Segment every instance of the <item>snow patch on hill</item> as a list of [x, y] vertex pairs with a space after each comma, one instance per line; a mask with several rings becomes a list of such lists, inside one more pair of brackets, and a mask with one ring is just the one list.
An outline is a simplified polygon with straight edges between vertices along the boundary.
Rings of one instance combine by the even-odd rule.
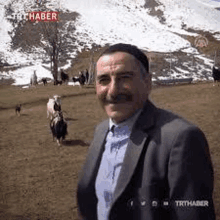
[[[192, 70], [196, 72], [189, 72], [191, 64], [188, 61], [188, 75], [190, 74], [195, 78], [208, 79], [211, 75], [211, 65], [213, 65], [213, 61], [201, 56], [186, 38], [181, 37], [181, 35], [190, 36], [197, 36], [197, 33], [188, 32], [187, 28], [198, 29], [213, 33], [220, 31], [220, 11], [215, 8], [220, 7], [220, 2], [216, 0], [158, 0], [158, 6], [154, 10], [162, 13], [164, 19], [163, 23], [160, 16], [152, 16], [150, 12], [152, 8], [147, 8], [148, 0], [83, 0], [79, 1], [65, 0], [56, 0], [52, 1], [46, 1], [45, 7], [52, 10], [71, 11], [77, 11], [80, 15], [75, 22], [69, 21], [66, 25], [67, 28], [71, 23], [75, 26], [75, 31], [66, 31], [70, 37], [69, 42], [78, 49], [72, 50], [67, 53], [72, 58], [76, 56], [77, 52], [86, 47], [91, 48], [94, 43], [103, 46], [107, 44], [119, 43], [120, 42], [133, 44], [147, 51], [169, 53], [177, 51], [182, 51], [188, 55], [192, 55], [201, 61]], [[22, 53], [18, 51], [12, 51], [10, 48], [10, 38], [7, 32], [12, 30], [12, 25], [8, 22], [4, 16], [4, 6], [12, 2], [14, 13], [37, 10], [39, 6], [34, 1], [26, 0], [17, 0], [16, 2], [11, 0], [5, 0], [4, 3], [0, 3], [0, 20], [2, 24], [0, 28], [0, 50], [9, 64], [25, 64], [29, 63], [35, 66], [26, 67], [9, 73], [1, 74], [6, 76], [11, 75], [16, 81], [15, 85], [29, 83], [30, 75], [34, 69], [39, 69], [39, 77], [41, 77], [41, 72], [46, 77], [52, 77], [48, 70], [37, 64], [43, 59], [39, 56], [43, 51], [39, 48], [33, 48], [34, 53], [30, 54]], [[183, 78], [187, 71], [183, 69], [184, 63], [170, 71], [171, 77], [177, 77], [181, 73]], [[216, 33], [212, 36], [220, 40], [220, 34]], [[73, 42], [71, 38], [77, 39]], [[183, 30], [183, 26], [187, 27]]]

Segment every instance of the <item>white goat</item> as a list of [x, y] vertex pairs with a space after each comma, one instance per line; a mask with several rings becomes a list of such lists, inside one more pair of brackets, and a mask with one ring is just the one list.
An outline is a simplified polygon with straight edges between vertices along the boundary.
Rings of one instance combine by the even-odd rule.
[[37, 79], [36, 70], [34, 70], [34, 72], [31, 76], [30, 81], [30, 85], [34, 85], [38, 84]]
[[50, 98], [47, 104], [47, 117], [48, 119], [50, 115], [50, 117], [51, 121], [57, 111], [61, 111], [61, 97], [57, 95], [54, 95], [53, 98]]

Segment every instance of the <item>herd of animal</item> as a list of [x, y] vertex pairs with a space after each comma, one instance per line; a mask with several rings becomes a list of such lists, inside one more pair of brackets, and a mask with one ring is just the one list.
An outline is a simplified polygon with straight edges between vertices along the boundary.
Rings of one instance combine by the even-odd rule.
[[[89, 74], [87, 68], [85, 71], [81, 71], [79, 72], [79, 76], [72, 77], [72, 82], [77, 83], [75, 82], [79, 82], [79, 85], [82, 86], [89, 82]], [[54, 85], [62, 85], [62, 83], [66, 83], [69, 82], [70, 78], [69, 75], [62, 70], [61, 69], [60, 77], [61, 75], [61, 80], [54, 80]], [[212, 76], [214, 81], [213, 82], [213, 86], [217, 83], [219, 87], [218, 81], [219, 83], [220, 81], [220, 68], [213, 66], [212, 71]], [[30, 85], [34, 85], [38, 84], [36, 72], [36, 70], [35, 70], [31, 77], [30, 81]], [[46, 79], [45, 77], [41, 79], [43, 83], [44, 87], [47, 83], [47, 77]]]
[[[62, 142], [65, 138], [67, 134], [67, 123], [63, 116], [63, 114], [61, 108], [61, 97], [57, 95], [54, 95], [52, 99], [51, 97], [47, 103], [47, 117], [50, 121], [49, 120], [50, 129], [52, 133], [53, 137], [53, 141], [55, 137], [59, 146], [60, 146]], [[73, 82], [77, 82], [77, 81], [82, 85], [84, 85], [87, 80], [88, 82], [88, 74], [85, 75], [81, 72], [78, 77], [73, 77]], [[214, 80], [213, 85], [217, 82], [217, 83], [220, 82], [220, 69], [217, 68], [213, 66], [212, 71], [212, 75]], [[64, 82], [69, 80], [69, 78], [68, 74], [67, 74], [62, 71], [61, 76], [62, 81], [61, 82], [55, 82], [62, 84], [63, 80]], [[20, 116], [21, 106], [21, 104], [17, 104], [15, 108], [15, 113]], [[32, 84], [36, 78], [36, 73], [35, 70], [32, 78], [31, 81]], [[44, 77], [42, 80], [45, 85], [47, 83]]]
[[[61, 146], [62, 141], [63, 141], [68, 133], [67, 132], [67, 123], [63, 116], [63, 113], [61, 109], [61, 97], [57, 95], [54, 95], [53, 98], [49, 98], [48, 102], [47, 103], [47, 118], [49, 119], [49, 123], [50, 129], [52, 133], [53, 139], [53, 141], [55, 137], [59, 146]], [[21, 104], [19, 104], [15, 106], [15, 111], [16, 115], [20, 116], [21, 108]]]
[[[86, 84], [84, 83], [88, 83], [89, 78], [89, 74], [87, 68], [85, 72], [84, 71], [80, 71], [79, 74], [79, 76], [72, 77], [72, 80], [74, 83], [79, 82], [79, 84], [82, 86]], [[61, 81], [59, 82], [57, 79], [57, 83], [56, 81], [55, 84], [58, 83], [60, 83], [62, 84], [62, 82], [66, 83], [67, 82], [70, 80], [69, 77], [68, 73], [67, 75], [62, 69], [61, 71]]]
[[[61, 109], [61, 97], [57, 95], [54, 95], [53, 98], [50, 98], [47, 104], [47, 117], [49, 120], [49, 124], [53, 137], [53, 141], [55, 137], [59, 146], [60, 146], [62, 142], [65, 138], [67, 134], [67, 123], [63, 116], [63, 113]], [[89, 78], [89, 74], [87, 68], [86, 71], [82, 71], [80, 72], [78, 77], [73, 77], [72, 80], [75, 84], [75, 82], [79, 82], [79, 85], [83, 86], [84, 84], [88, 82]], [[60, 85], [63, 83], [68, 83], [70, 79], [68, 74], [66, 74], [62, 69], [60, 75], [61, 76], [61, 80], [56, 80], [54, 81], [54, 85]], [[32, 75], [30, 81], [30, 85], [37, 85], [38, 83], [37, 79], [36, 70], [35, 70]], [[20, 116], [21, 108], [21, 104], [17, 104], [19, 105], [16, 105], [15, 110], [16, 115]], [[47, 78], [43, 78], [41, 79], [44, 85], [48, 84], [47, 83]]]
[[[87, 69], [84, 71], [80, 71], [79, 76], [72, 77], [72, 80], [74, 83], [79, 82], [80, 87], [81, 86], [84, 86], [86, 82], [87, 84], [89, 80], [89, 74]], [[63, 85], [61, 84], [65, 83], [69, 82], [70, 78], [69, 75], [62, 70], [61, 69], [60, 76], [61, 80], [54, 80], [54, 85]], [[30, 85], [37, 85], [38, 83], [36, 72], [36, 70], [34, 70], [33, 74], [31, 76], [30, 81]], [[42, 80], [44, 87], [47, 83], [47, 78], [44, 77], [40, 80]]]

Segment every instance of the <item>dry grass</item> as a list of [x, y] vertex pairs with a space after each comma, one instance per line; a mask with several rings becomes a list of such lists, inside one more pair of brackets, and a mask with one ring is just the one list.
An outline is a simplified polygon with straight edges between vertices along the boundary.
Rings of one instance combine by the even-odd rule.
[[[83, 88], [67, 86], [55, 86], [49, 85], [45, 87], [41, 86], [25, 90], [18, 87], [6, 86], [0, 89], [0, 172], [0, 220], [76, 220], [76, 203], [75, 196], [78, 174], [87, 153], [89, 143], [92, 139], [95, 125], [104, 119], [106, 115], [99, 106], [95, 96], [95, 91], [92, 86]], [[152, 92], [151, 98], [158, 106], [169, 109], [185, 117], [199, 126], [205, 133], [208, 139], [215, 172], [215, 184], [214, 199], [217, 216], [217, 220], [220, 220], [220, 154], [218, 149], [220, 140], [220, 87], [214, 87], [209, 83], [202, 84], [155, 88]], [[49, 131], [48, 122], [46, 118], [46, 105], [48, 97], [54, 94], [58, 94], [62, 96], [62, 108], [68, 121], [68, 134], [67, 139], [62, 147], [58, 147], [56, 143], [52, 141], [52, 136]], [[23, 104], [20, 118], [15, 115], [14, 107], [18, 102]]]

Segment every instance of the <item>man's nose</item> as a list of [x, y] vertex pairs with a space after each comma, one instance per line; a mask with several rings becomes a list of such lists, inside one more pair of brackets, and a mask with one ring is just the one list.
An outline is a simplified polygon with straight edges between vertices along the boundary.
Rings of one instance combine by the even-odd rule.
[[109, 86], [109, 90], [108, 91], [109, 95], [113, 96], [117, 95], [120, 91], [121, 88], [119, 87], [121, 87], [119, 81], [114, 79], [112, 79], [110, 85]]

